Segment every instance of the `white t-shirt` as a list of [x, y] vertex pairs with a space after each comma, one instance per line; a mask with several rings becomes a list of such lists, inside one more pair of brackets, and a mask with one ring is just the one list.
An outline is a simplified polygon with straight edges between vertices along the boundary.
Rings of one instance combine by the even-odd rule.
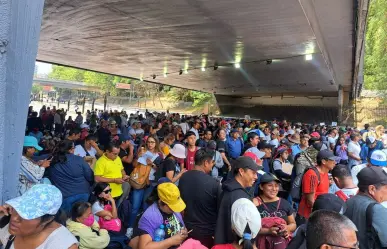
[[333, 143], [334, 146], [336, 143], [336, 142], [335, 138], [331, 137], [328, 137], [328, 142], [331, 147]]
[[270, 144], [275, 146], [276, 149], [279, 145], [279, 143], [278, 139], [274, 139], [270, 141]]
[[351, 173], [353, 180], [354, 184], [357, 185], [358, 185], [358, 180], [357, 175], [363, 168], [367, 167], [367, 164], [359, 164], [361, 165], [357, 165], [352, 168]]
[[189, 125], [186, 123], [182, 123], [178, 125], [182, 128], [183, 135], [184, 134], [189, 130]]
[[[52, 232], [41, 245], [36, 248], [37, 249], [66, 249], [70, 248], [73, 244], [79, 245], [79, 243], [72, 233], [65, 227], [61, 225], [61, 226]], [[4, 246], [4, 248], [7, 243], [10, 235], [8, 231], [9, 224], [8, 226], [7, 224], [4, 228], [0, 229], [0, 240]], [[14, 244], [13, 242], [10, 247], [10, 249], [15, 249]]]
[[[77, 145], [76, 147], [75, 145], [74, 155], [76, 155], [82, 157], [86, 157], [87, 155], [86, 151], [85, 150], [82, 146], [83, 145]], [[95, 148], [91, 147], [91, 148], [92, 149], [88, 150], [88, 152], [91, 157], [95, 157], [97, 153], [97, 150]]]
[[104, 210], [104, 206], [98, 201], [96, 201], [92, 206], [92, 212], [94, 215], [94, 217], [97, 222], [99, 221], [99, 217], [96, 215], [97, 213], [102, 211]]
[[136, 129], [135, 132], [136, 135], [143, 134], [144, 134], [144, 130], [140, 128], [141, 129]]
[[352, 141], [350, 141], [348, 145], [348, 152], [353, 154], [358, 157], [360, 156], [361, 148], [361, 146], [359, 144]]

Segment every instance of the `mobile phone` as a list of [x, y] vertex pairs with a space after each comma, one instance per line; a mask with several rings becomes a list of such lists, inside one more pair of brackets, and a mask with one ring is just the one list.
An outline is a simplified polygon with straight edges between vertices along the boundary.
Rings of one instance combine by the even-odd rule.
[[1, 219], [0, 217], [0, 228], [4, 228], [5, 226], [9, 224], [11, 216], [11, 215], [6, 216], [5, 214]]

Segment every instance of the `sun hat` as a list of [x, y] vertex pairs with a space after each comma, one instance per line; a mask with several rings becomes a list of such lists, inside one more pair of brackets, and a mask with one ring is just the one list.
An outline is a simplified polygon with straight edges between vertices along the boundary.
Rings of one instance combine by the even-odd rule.
[[38, 143], [37, 139], [33, 136], [25, 136], [24, 139], [23, 147], [32, 147], [39, 151], [43, 150], [43, 148], [38, 145]]
[[247, 127], [246, 127], [244, 130], [244, 132], [248, 132], [252, 129]]
[[379, 150], [374, 150], [376, 151], [373, 151], [370, 157], [370, 162], [372, 165], [385, 167], [386, 165], [387, 167], [387, 157], [385, 153], [383, 151]]
[[293, 143], [299, 144], [300, 142], [300, 135], [298, 134], [294, 134], [289, 138], [288, 139], [289, 141]]
[[86, 129], [84, 128], [88, 129], [89, 127], [90, 126], [84, 123], [80, 125], [81, 130], [82, 129]]
[[180, 192], [178, 188], [175, 184], [166, 182], [167, 183], [162, 183], [157, 186], [157, 192], [159, 197], [161, 201], [168, 205], [168, 207], [172, 209], [173, 212], [179, 213], [183, 211], [186, 207], [186, 206], [185, 202], [181, 199], [180, 194]]
[[22, 196], [6, 201], [6, 203], [16, 210], [21, 217], [26, 220], [30, 220], [38, 218], [44, 216], [45, 214], [52, 215], [56, 215], [62, 204], [62, 194], [59, 189], [52, 185], [46, 184], [37, 184], [30, 189], [25, 192]]
[[187, 158], [186, 157], [186, 148], [181, 144], [175, 144], [171, 150], [170, 148], [170, 154], [174, 156], [175, 157], [183, 159]]
[[295, 131], [291, 129], [287, 131], [287, 135], [294, 135], [295, 133]]
[[[261, 217], [258, 210], [251, 200], [244, 198], [240, 198], [233, 203], [231, 210], [231, 222], [232, 230], [241, 238], [248, 238], [252, 239], [256, 237], [258, 233], [261, 228]], [[245, 231], [248, 224], [251, 234], [245, 234]]]

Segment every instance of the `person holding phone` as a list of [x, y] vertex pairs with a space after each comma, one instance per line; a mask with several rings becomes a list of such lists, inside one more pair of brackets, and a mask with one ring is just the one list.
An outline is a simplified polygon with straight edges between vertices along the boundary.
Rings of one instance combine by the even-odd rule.
[[50, 165], [52, 158], [50, 158], [36, 162], [32, 159], [36, 151], [41, 151], [43, 148], [39, 146], [36, 138], [32, 136], [25, 136], [23, 146], [23, 151], [21, 161], [21, 165], [19, 177], [18, 192], [18, 196], [21, 196], [23, 194], [33, 186], [42, 182], [45, 171]]

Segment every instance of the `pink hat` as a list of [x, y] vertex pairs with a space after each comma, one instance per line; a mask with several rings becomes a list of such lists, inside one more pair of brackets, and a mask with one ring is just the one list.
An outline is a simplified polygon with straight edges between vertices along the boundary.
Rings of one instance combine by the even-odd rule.
[[320, 138], [320, 134], [318, 132], [314, 132], [309, 135], [312, 137], [320, 139], [318, 138]]
[[190, 238], [190, 239], [187, 240], [179, 247], [176, 249], [209, 249], [203, 245], [198, 241]]

